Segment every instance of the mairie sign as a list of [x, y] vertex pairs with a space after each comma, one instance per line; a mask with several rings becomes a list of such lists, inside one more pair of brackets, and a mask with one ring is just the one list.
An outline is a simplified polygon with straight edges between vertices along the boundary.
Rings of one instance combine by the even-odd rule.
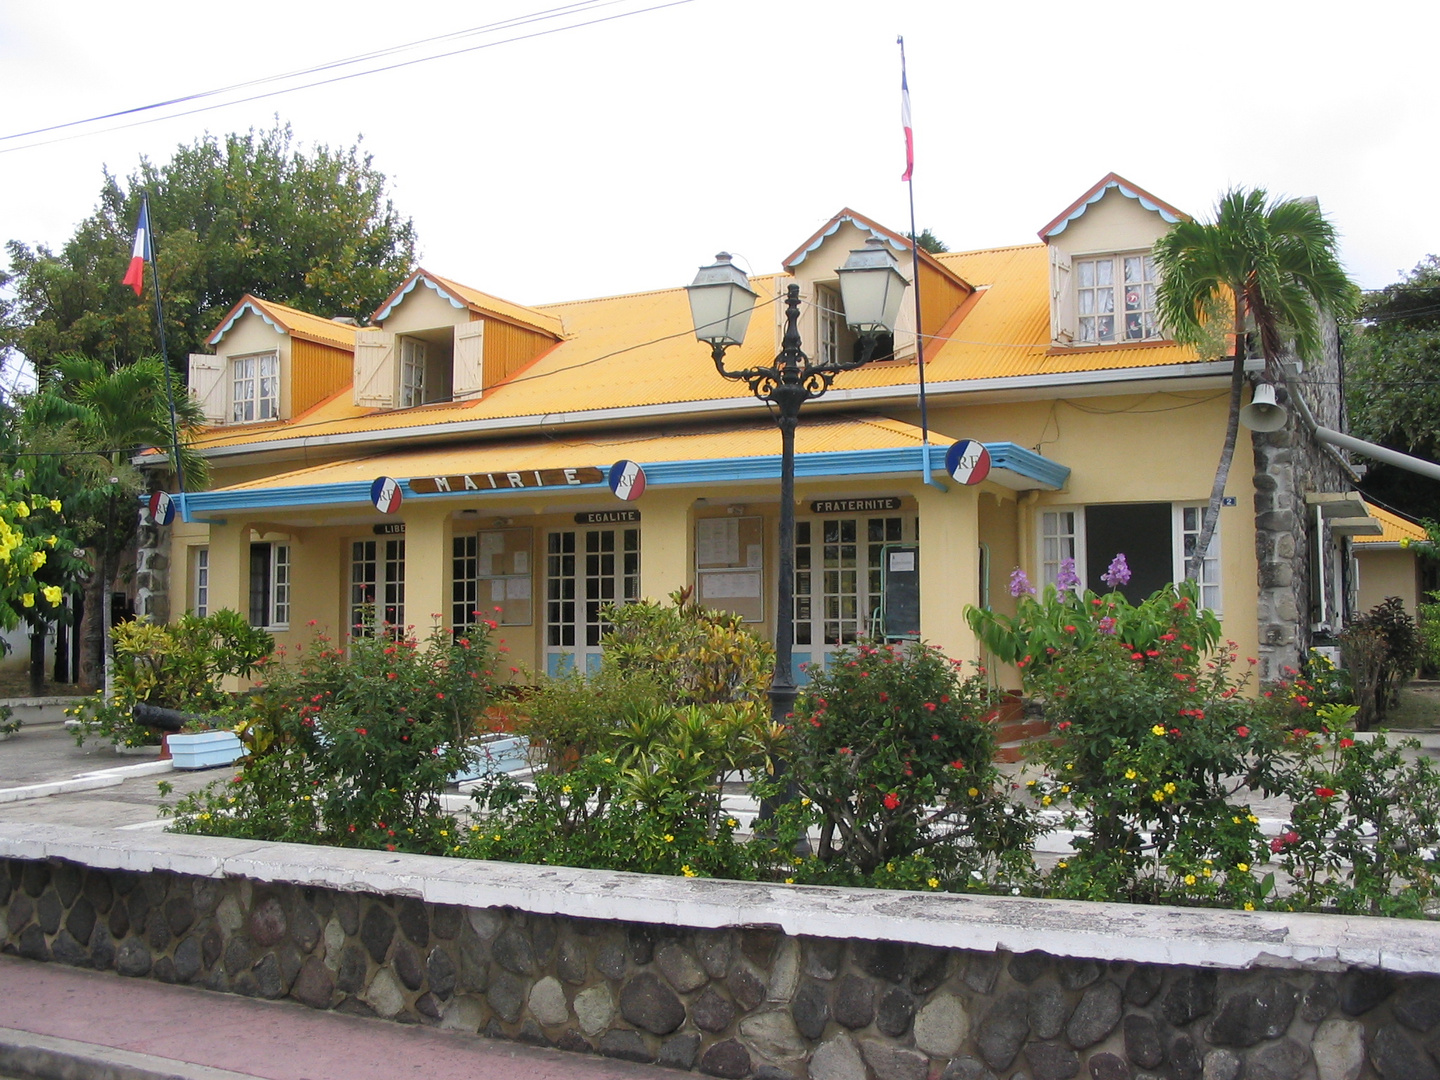
[[429, 494], [573, 486], [605, 482], [606, 472], [596, 467], [576, 467], [551, 469], [486, 472], [470, 474], [410, 478], [408, 484], [411, 491], [417, 494]]

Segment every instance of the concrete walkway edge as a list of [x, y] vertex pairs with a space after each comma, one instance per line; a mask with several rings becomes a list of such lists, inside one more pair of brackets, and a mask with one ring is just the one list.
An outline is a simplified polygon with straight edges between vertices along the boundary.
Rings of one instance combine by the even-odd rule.
[[9, 1028], [0, 1028], [0, 1072], [45, 1080], [254, 1080], [245, 1074], [121, 1049]]

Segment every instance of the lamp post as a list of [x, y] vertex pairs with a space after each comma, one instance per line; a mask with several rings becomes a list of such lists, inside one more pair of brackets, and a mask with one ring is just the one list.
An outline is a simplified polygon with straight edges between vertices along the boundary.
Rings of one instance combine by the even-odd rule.
[[743, 273], [731, 263], [731, 255], [721, 252], [712, 265], [701, 268], [694, 282], [687, 288], [697, 340], [710, 345], [716, 369], [723, 378], [744, 382], [757, 398], [774, 406], [782, 440], [779, 529], [779, 578], [775, 641], [775, 670], [769, 694], [773, 722], [785, 725], [797, 694], [792, 671], [795, 507], [794, 501], [795, 433], [802, 404], [827, 392], [837, 374], [861, 367], [872, 359], [879, 336], [894, 329], [907, 282], [883, 240], [872, 236], [865, 248], [853, 250], [838, 272], [846, 323], [860, 335], [860, 348], [854, 358], [816, 361], [802, 353], [798, 322], [800, 307], [799, 285], [789, 284], [785, 298], [785, 328], [781, 350], [771, 365], [731, 371], [724, 364], [725, 351], [742, 343], [757, 296]]

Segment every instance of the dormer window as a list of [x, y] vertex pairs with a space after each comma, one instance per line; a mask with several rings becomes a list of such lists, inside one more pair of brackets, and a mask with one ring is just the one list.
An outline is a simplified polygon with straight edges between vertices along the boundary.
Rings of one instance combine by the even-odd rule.
[[231, 414], [232, 422], [241, 423], [276, 419], [279, 415], [279, 357], [277, 351], [232, 358], [231, 363], [232, 407]]
[[1077, 342], [1081, 344], [1106, 344], [1152, 340], [1161, 336], [1155, 313], [1156, 274], [1152, 256], [1144, 252], [1127, 253], [1074, 259], [1077, 325]]

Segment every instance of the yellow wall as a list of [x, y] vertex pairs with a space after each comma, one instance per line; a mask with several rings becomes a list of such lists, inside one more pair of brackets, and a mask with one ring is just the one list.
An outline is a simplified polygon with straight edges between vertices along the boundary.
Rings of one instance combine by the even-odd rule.
[[418, 281], [413, 288], [393, 308], [382, 324], [384, 331], [397, 334], [411, 333], [441, 326], [451, 326], [471, 321], [471, 313], [467, 307], [455, 307], [422, 281]]
[[1070, 222], [1064, 231], [1048, 241], [1050, 245], [1072, 255], [1148, 249], [1171, 228], [1156, 212], [1146, 210], [1137, 200], [1128, 198], [1115, 189], [1110, 189], [1077, 220]]
[[1412, 552], [1404, 550], [1374, 550], [1372, 545], [1354, 544], [1358, 572], [1358, 599], [1360, 612], [1366, 612], [1392, 595], [1400, 597], [1407, 611], [1414, 617], [1420, 600], [1416, 557]]
[[284, 415], [298, 414], [350, 384], [353, 377], [354, 351], [298, 339], [291, 339], [291, 388], [290, 399], [293, 412]]

